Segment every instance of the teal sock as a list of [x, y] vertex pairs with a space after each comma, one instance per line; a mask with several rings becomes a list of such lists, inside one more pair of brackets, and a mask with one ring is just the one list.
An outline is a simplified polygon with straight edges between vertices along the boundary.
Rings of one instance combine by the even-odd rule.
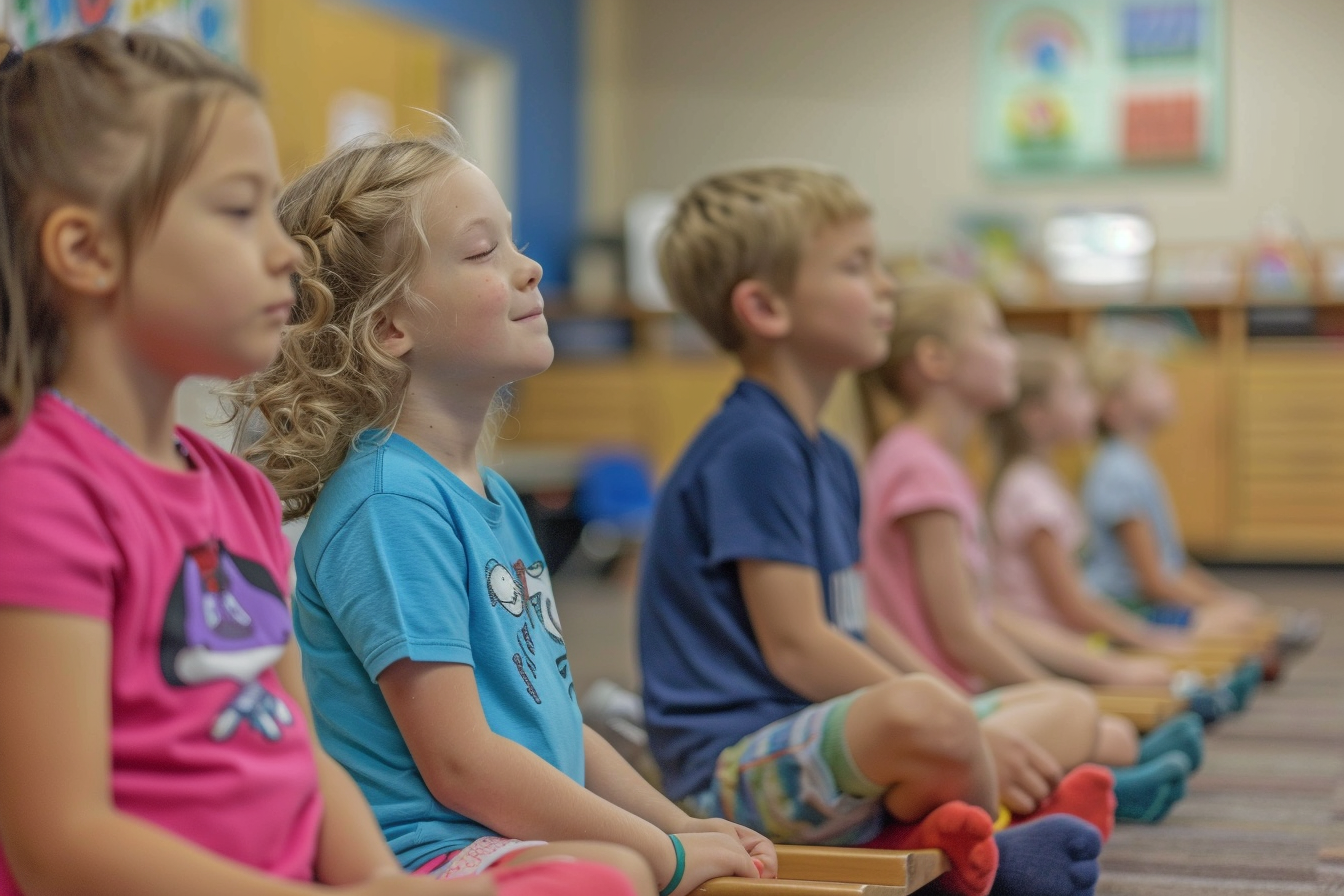
[[1159, 822], [1185, 794], [1186, 781], [1191, 771], [1191, 763], [1183, 752], [1171, 751], [1149, 761], [1127, 768], [1113, 768], [1117, 805], [1116, 816], [1117, 820], [1151, 823]]
[[1201, 766], [1203, 755], [1203, 722], [1195, 712], [1185, 712], [1171, 719], [1154, 729], [1141, 739], [1138, 764], [1146, 763], [1172, 751], [1183, 753], [1190, 762], [1192, 772]]
[[1235, 698], [1234, 709], [1239, 712], [1248, 706], [1251, 698], [1263, 679], [1263, 666], [1258, 658], [1253, 658], [1248, 660], [1236, 669], [1229, 678], [1227, 686]]

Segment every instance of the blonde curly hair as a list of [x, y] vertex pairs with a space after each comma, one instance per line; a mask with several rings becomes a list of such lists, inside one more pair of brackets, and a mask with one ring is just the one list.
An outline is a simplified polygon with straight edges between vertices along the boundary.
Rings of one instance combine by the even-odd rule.
[[240, 443], [256, 435], [241, 453], [267, 475], [282, 500], [286, 521], [309, 515], [322, 487], [341, 464], [358, 434], [369, 428], [393, 426], [400, 410], [409, 373], [405, 364], [382, 348], [378, 333], [388, 307], [399, 300], [416, 301], [411, 285], [429, 246], [422, 218], [429, 184], [465, 162], [460, 138], [446, 121], [441, 134], [406, 139], [368, 138], [341, 150], [306, 171], [282, 195], [279, 212], [282, 225], [302, 247], [304, 258], [296, 278], [296, 305], [277, 358], [266, 370], [235, 382], [223, 392], [233, 420], [240, 421]]

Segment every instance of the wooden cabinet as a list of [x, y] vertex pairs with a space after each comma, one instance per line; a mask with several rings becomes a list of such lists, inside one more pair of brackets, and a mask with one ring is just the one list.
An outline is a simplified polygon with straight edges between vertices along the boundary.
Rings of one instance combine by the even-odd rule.
[[1230, 546], [1234, 552], [1297, 559], [1338, 558], [1344, 555], [1344, 352], [1320, 349], [1303, 351], [1280, 348], [1249, 352], [1235, 376], [1236, 421], [1232, 443], [1236, 475], [1232, 484]]
[[603, 447], [636, 448], [649, 458], [660, 476], [667, 472], [700, 426], [720, 404], [739, 375], [737, 365], [727, 357], [681, 358], [651, 355], [600, 361], [559, 361], [546, 373], [514, 385], [513, 420], [505, 425], [498, 450], [506, 451], [511, 447], [553, 447], [571, 451]]
[[[1248, 307], [1235, 304], [1184, 307], [1203, 339], [1202, 346], [1178, 354], [1167, 365], [1176, 388], [1179, 410], [1177, 420], [1153, 442], [1152, 454], [1167, 481], [1188, 547], [1198, 555], [1216, 559], [1271, 561], [1344, 561], [1344, 344], [1323, 337], [1263, 341], [1247, 338]], [[1010, 328], [1075, 337], [1086, 336], [1099, 309], [1060, 306], [1004, 309]], [[1344, 316], [1344, 305], [1323, 303], [1314, 308], [1322, 322], [1334, 327]]]
[[[1217, 560], [1344, 561], [1344, 346], [1320, 338], [1264, 343], [1246, 339], [1246, 309], [1240, 305], [1187, 308], [1204, 338], [1200, 346], [1177, 354], [1167, 365], [1178, 395], [1178, 419], [1153, 442], [1152, 455], [1166, 478], [1187, 544], [1196, 554]], [[557, 447], [574, 454], [599, 445], [634, 447], [651, 459], [659, 476], [670, 468], [695, 432], [720, 403], [738, 374], [736, 364], [726, 357], [675, 358], [644, 347], [628, 357], [603, 361], [558, 361], [551, 371], [517, 385], [513, 416], [500, 447]], [[1057, 307], [1005, 310], [1010, 328], [1078, 337], [1086, 334], [1098, 309]], [[852, 382], [843, 380], [823, 419], [862, 457], [864, 437]], [[1067, 481], [1077, 483], [1087, 460], [1083, 452], [1071, 452], [1059, 460]], [[990, 466], [983, 442], [975, 443], [967, 460], [976, 477], [987, 479]]]
[[1178, 415], [1171, 425], [1155, 439], [1151, 447], [1152, 458], [1165, 475], [1187, 545], [1198, 553], [1216, 552], [1227, 542], [1228, 532], [1230, 445], [1231, 432], [1226, 368], [1215, 351], [1198, 351], [1179, 357], [1167, 365], [1177, 395]]

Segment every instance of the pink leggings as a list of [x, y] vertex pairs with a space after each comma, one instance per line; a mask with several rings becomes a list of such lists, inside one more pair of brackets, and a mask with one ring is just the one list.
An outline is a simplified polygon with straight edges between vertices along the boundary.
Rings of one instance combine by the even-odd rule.
[[499, 896], [636, 896], [636, 890], [623, 874], [611, 867], [593, 862], [562, 859], [552, 859], [519, 866], [491, 868], [483, 874], [494, 882]]

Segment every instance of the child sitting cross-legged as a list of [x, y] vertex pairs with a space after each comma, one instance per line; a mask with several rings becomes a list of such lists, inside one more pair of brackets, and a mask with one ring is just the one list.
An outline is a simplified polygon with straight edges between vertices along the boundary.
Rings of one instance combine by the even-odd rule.
[[[1226, 586], [1188, 556], [1162, 475], [1147, 454], [1149, 441], [1171, 421], [1176, 412], [1175, 392], [1169, 377], [1153, 358], [1136, 348], [1096, 341], [1086, 354], [1087, 371], [1100, 400], [1098, 429], [1102, 439], [1083, 483], [1083, 502], [1092, 529], [1086, 561], [1086, 576], [1093, 589], [1124, 607], [1149, 618], [1187, 618], [1195, 634], [1243, 636], [1271, 613], [1257, 596]], [[1320, 622], [1313, 614], [1286, 610], [1279, 612], [1279, 648], [1292, 652], [1307, 647], [1319, 636]]]
[[[937, 888], [962, 894], [1087, 894], [1095, 884], [1101, 835], [1111, 827], [1110, 776], [1103, 768], [1083, 767], [1058, 780], [1087, 756], [1095, 734], [1096, 704], [1072, 688], [1048, 682], [1009, 698], [998, 721], [981, 726], [967, 697], [940, 680], [895, 630], [867, 612], [859, 564], [859, 485], [847, 451], [820, 426], [820, 413], [838, 375], [882, 362], [893, 312], [893, 284], [879, 265], [870, 206], [846, 179], [805, 167], [771, 167], [713, 175], [691, 186], [680, 200], [660, 244], [661, 271], [676, 302], [742, 364], [743, 378], [683, 454], [661, 491], [643, 558], [639, 606], [639, 646], [649, 738], [668, 793], [695, 815], [731, 818], [784, 842], [943, 848], [953, 867]], [[1000, 802], [1007, 802], [1035, 820], [992, 833]], [[1054, 728], [1049, 751], [1024, 734]], [[1077, 811], [1097, 824], [1088, 823], [1059, 811]]]
[[[898, 299], [889, 360], [862, 380], [870, 394], [896, 400], [906, 413], [905, 421], [885, 434], [869, 456], [864, 491], [863, 552], [873, 610], [904, 633], [948, 681], [972, 694], [1012, 685], [1064, 684], [1028, 654], [996, 616], [990, 596], [990, 568], [984, 521], [978, 494], [960, 458], [973, 431], [988, 413], [1010, 404], [1017, 389], [1015, 344], [1006, 331], [996, 304], [976, 287], [952, 282], [938, 282], [905, 289]], [[1156, 822], [1184, 793], [1186, 778], [1199, 757], [1200, 730], [1183, 719], [1172, 732], [1154, 732], [1160, 744], [1176, 733], [1184, 749], [1172, 750], [1135, 765], [1145, 755], [1133, 725], [1124, 718], [1103, 715], [1089, 743], [1088, 759], [1114, 766], [1118, 818]], [[1073, 654], [1079, 663], [1089, 654], [1081, 639], [1059, 631], [1051, 650]], [[991, 690], [998, 707], [989, 720], [1012, 705], [1011, 699]], [[1053, 728], [1040, 736], [1055, 737]]]
[[[1192, 637], [1178, 628], [1154, 625], [1092, 592], [1075, 560], [1088, 540], [1086, 515], [1051, 464], [1054, 453], [1089, 441], [1096, 427], [1097, 406], [1078, 351], [1066, 340], [1029, 333], [1018, 340], [1018, 395], [1013, 405], [990, 416], [988, 425], [996, 462], [989, 517], [992, 529], [994, 596], [1001, 606], [995, 617], [1030, 655], [1058, 674], [1098, 684], [1174, 684], [1161, 665], [1156, 682], [1134, 677], [1135, 660], [1117, 654], [1109, 644], [1140, 648], [1152, 654], [1170, 655], [1176, 663], [1195, 646]], [[1245, 696], [1228, 687], [1202, 688], [1192, 675], [1174, 685], [1205, 720], [1214, 720], [1238, 705]], [[1078, 637], [1090, 638], [1091, 651], [1076, 650]]]

